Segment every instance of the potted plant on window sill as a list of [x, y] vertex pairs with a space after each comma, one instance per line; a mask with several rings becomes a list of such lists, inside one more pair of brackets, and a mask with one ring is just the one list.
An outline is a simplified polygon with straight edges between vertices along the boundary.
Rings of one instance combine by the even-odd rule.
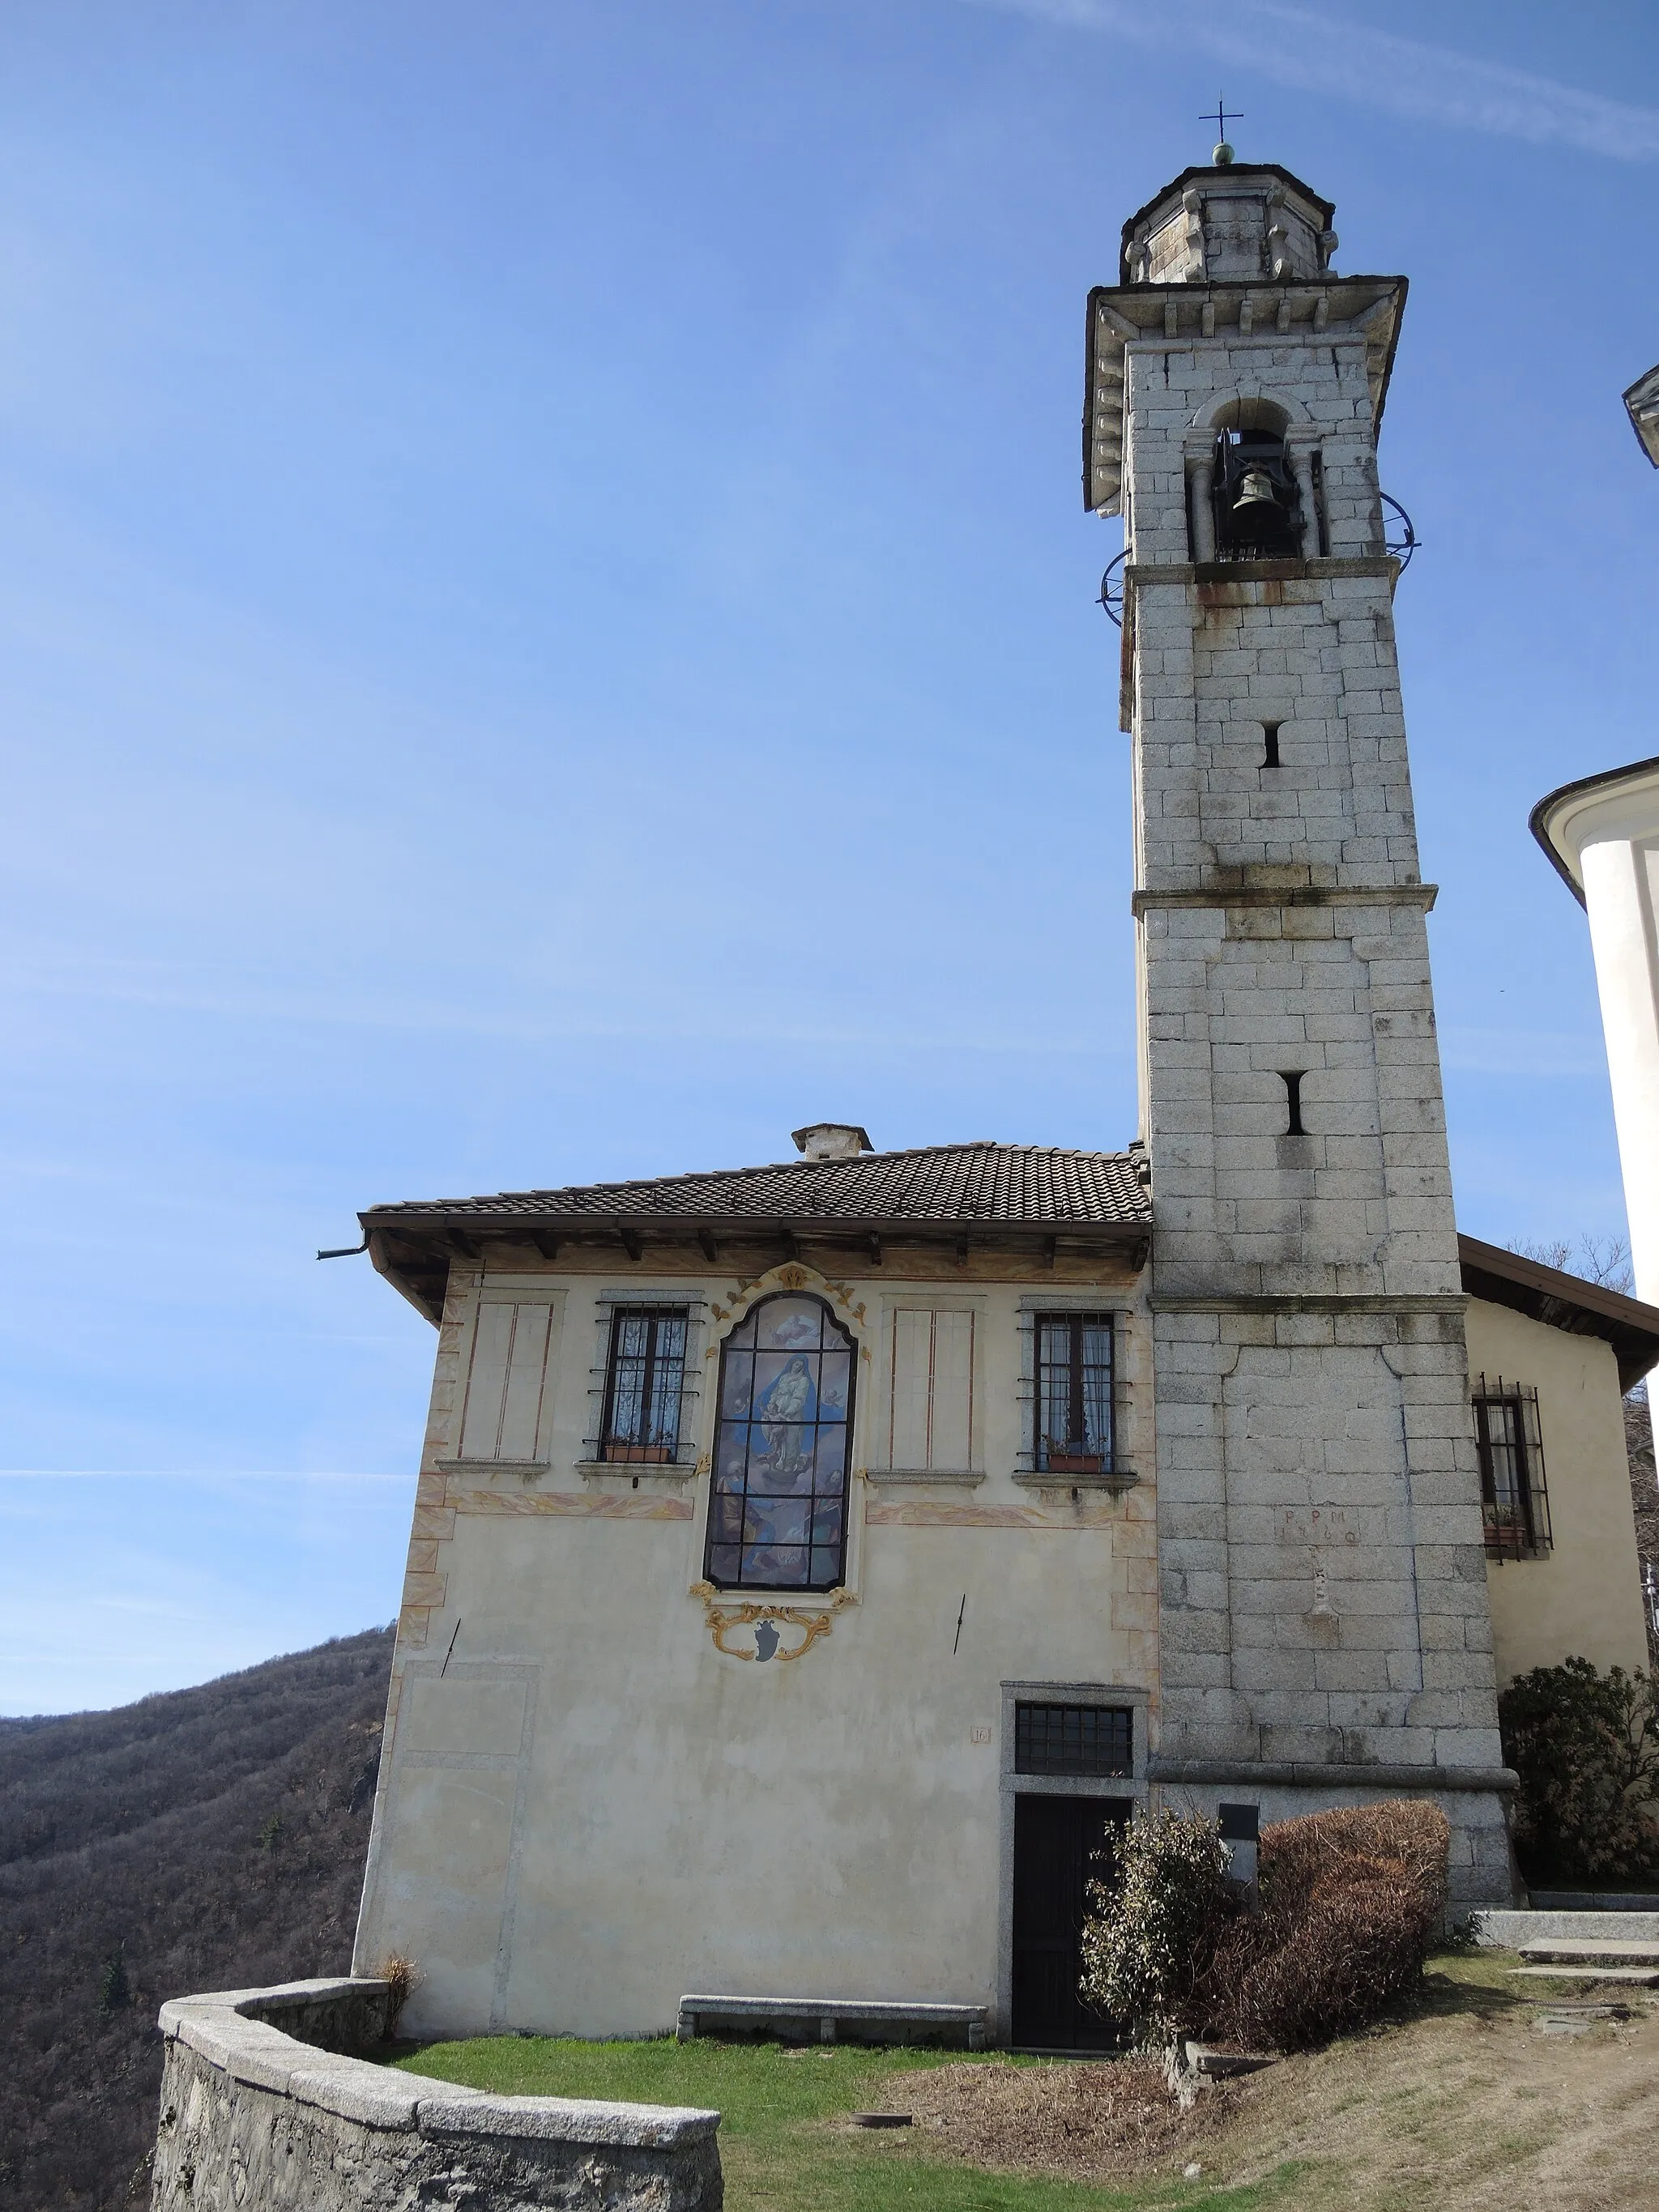
[[1109, 1471], [1105, 1456], [1101, 1452], [1079, 1449], [1063, 1449], [1050, 1446], [1044, 1454], [1042, 1471], [1064, 1475], [1101, 1475]]

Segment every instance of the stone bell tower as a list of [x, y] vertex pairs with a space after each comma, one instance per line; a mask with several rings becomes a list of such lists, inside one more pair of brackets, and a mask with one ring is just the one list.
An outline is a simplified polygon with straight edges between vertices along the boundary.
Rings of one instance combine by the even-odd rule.
[[1188, 169], [1124, 227], [1120, 283], [1090, 295], [1084, 477], [1088, 506], [1126, 519], [1121, 720], [1133, 737], [1141, 1137], [1152, 1172], [1161, 1668], [1160, 1743], [1151, 1771], [1170, 1802], [1249, 1799], [1267, 1820], [1389, 1795], [1434, 1793], [1454, 1823], [1454, 1896], [1506, 1900], [1510, 1884], [1477, 1462], [1468, 1401], [1462, 1293], [1426, 941], [1434, 890], [1419, 878], [1391, 607], [1400, 565], [1386, 550], [1375, 452], [1407, 287], [1404, 278], [1337, 276], [1331, 206], [1279, 167], [1236, 164], [1224, 146], [1214, 167]]

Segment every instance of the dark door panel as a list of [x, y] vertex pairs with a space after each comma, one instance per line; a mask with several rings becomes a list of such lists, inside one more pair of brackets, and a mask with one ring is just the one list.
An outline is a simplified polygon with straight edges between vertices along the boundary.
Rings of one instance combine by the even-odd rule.
[[1123, 2039], [1119, 2026], [1085, 2004], [1078, 1993], [1086, 1884], [1101, 1872], [1096, 1855], [1110, 1852], [1130, 1812], [1129, 1802], [1078, 1796], [1030, 1794], [1015, 1796], [1012, 2039], [1017, 2046], [1057, 2050], [1115, 2049]]

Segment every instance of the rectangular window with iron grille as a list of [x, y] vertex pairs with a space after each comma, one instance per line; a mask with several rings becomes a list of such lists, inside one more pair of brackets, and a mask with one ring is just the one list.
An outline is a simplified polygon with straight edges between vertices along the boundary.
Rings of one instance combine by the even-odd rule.
[[678, 1447], [682, 1389], [684, 1386], [688, 1317], [684, 1308], [629, 1308], [616, 1313], [611, 1323], [599, 1457], [606, 1462], [662, 1463], [672, 1462]]
[[1481, 1486], [1485, 1542], [1489, 1558], [1534, 1559], [1547, 1555], [1552, 1540], [1536, 1389], [1481, 1375], [1474, 1379], [1471, 1391]]
[[1064, 1474], [1102, 1474], [1112, 1472], [1114, 1447], [1114, 1368], [1112, 1316], [1099, 1313], [1040, 1314], [1036, 1320], [1036, 1425], [1034, 1464], [1038, 1470]]
[[1020, 1703], [1015, 1705], [1015, 1773], [1033, 1776], [1124, 1777], [1133, 1773], [1133, 1717], [1131, 1708]]

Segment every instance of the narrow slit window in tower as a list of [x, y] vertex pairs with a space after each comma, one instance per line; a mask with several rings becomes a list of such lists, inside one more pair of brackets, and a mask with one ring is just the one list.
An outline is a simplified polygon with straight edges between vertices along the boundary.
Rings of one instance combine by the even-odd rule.
[[1304, 1072], [1281, 1072], [1281, 1079], [1285, 1085], [1287, 1098], [1288, 1117], [1286, 1133], [1294, 1137], [1306, 1134], [1302, 1115], [1301, 1092]]
[[1279, 731], [1282, 725], [1275, 720], [1262, 723], [1264, 749], [1261, 767], [1277, 769], [1281, 765], [1279, 745]]

